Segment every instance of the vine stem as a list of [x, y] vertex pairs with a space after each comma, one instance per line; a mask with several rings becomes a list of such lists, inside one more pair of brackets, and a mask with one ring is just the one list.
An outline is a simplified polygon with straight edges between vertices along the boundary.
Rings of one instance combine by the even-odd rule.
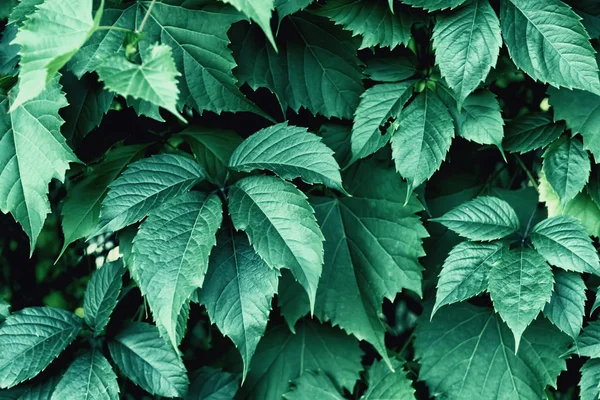
[[156, 2], [156, 0], [152, 0], [152, 1], [149, 7], [148, 8], [146, 13], [140, 25], [136, 31], [137, 34], [141, 33], [147, 21], [154, 6]]
[[95, 29], [96, 31], [111, 30], [122, 31], [127, 32], [131, 32], [131, 30], [126, 28], [113, 26], [99, 26]]
[[515, 158], [520, 167], [523, 169], [533, 187], [539, 192], [538, 186], [536, 181], [532, 174], [526, 166], [522, 161], [519, 156], [515, 154]]

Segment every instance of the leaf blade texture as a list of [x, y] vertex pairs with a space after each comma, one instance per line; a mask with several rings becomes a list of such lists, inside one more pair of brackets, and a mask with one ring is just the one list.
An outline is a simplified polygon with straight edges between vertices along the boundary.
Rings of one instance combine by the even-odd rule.
[[563, 332], [575, 339], [579, 334], [583, 324], [586, 286], [580, 275], [576, 273], [563, 271], [557, 271], [554, 275], [555, 282], [554, 291], [550, 301], [545, 307], [543, 311], [544, 315], [556, 326]]
[[122, 286], [122, 277], [125, 272], [122, 259], [113, 262], [105, 263], [100, 269], [96, 270], [87, 286], [84, 297], [84, 318], [86, 325], [93, 329], [95, 337], [100, 335], [104, 330], [116, 305]]

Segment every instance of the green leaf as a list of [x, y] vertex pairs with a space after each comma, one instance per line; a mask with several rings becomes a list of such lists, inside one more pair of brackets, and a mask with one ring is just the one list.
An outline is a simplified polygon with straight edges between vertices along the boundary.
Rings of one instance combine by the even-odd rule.
[[46, 86], [58, 72], [85, 42], [93, 32], [97, 25], [92, 16], [93, 0], [82, 0], [76, 3], [59, 0], [46, 0], [41, 4], [37, 5], [34, 13], [28, 16], [13, 42], [21, 46], [20, 54], [19, 89], [18, 94], [11, 104], [10, 113], [28, 101], [33, 99], [43, 92]]
[[290, 15], [302, 10], [312, 3], [314, 0], [275, 0], [275, 5], [280, 22], [285, 16]]
[[556, 326], [561, 330], [573, 338], [577, 337], [582, 327], [584, 314], [584, 308], [586, 297], [585, 293], [586, 289], [585, 283], [579, 274], [571, 272], [561, 271], [557, 271], [554, 275], [555, 282], [554, 289], [550, 302], [545, 307], [543, 311], [544, 315]]
[[557, 216], [546, 219], [535, 225], [531, 233], [531, 239], [537, 251], [551, 264], [568, 271], [585, 272], [600, 275], [600, 266], [598, 254], [591, 240], [581, 224], [577, 220], [572, 217], [566, 216]]
[[502, 0], [500, 10], [502, 34], [510, 55], [516, 66], [534, 79], [553, 86], [580, 89], [600, 94], [600, 81], [598, 75], [598, 67], [588, 35], [580, 21], [580, 17], [560, 0], [548, 0], [541, 4], [527, 0]]
[[340, 166], [346, 166], [350, 160], [351, 156], [351, 130], [350, 126], [338, 124], [331, 124], [329, 123], [321, 125], [318, 132], [322, 137], [323, 142], [331, 149], [334, 151], [334, 157]]
[[146, 158], [129, 165], [122, 175], [109, 185], [109, 191], [103, 201], [97, 230], [91, 234], [95, 235], [106, 232], [115, 232], [142, 219], [163, 203], [183, 193], [187, 192], [199, 181], [205, 178], [205, 173], [195, 161], [182, 156], [167, 154], [162, 154]]
[[589, 150], [594, 156], [597, 163], [600, 159], [600, 123], [600, 96], [590, 93], [578, 90], [570, 90], [549, 88], [548, 93], [550, 97], [549, 101], [554, 110], [554, 121], [564, 120], [566, 124], [567, 128], [571, 129], [573, 133], [580, 133], [583, 138], [584, 149]]
[[35, 307], [33, 308], [26, 308], [7, 317], [5, 321], [0, 325], [0, 353], [2, 357], [0, 361], [0, 388], [9, 388], [19, 383], [34, 377], [49, 365], [75, 338], [82, 328], [81, 319], [71, 312], [48, 307]]
[[93, 166], [91, 170], [84, 175], [82, 179], [73, 183], [69, 186], [66, 197], [62, 206], [62, 227], [64, 235], [64, 244], [60, 256], [71, 243], [81, 238], [89, 236], [97, 226], [101, 209], [101, 204], [108, 190], [109, 186], [131, 161], [141, 156], [146, 146], [138, 145], [136, 146], [121, 146], [109, 151], [104, 160]]
[[36, 9], [38, 5], [42, 4], [45, 0], [19, 0], [19, 2], [14, 8], [10, 14], [8, 24], [13, 25], [20, 27], [25, 21]]
[[122, 260], [120, 258], [118, 261], [106, 263], [95, 272], [89, 282], [85, 292], [84, 301], [84, 318], [87, 325], [94, 330], [94, 336], [99, 336], [104, 330], [110, 319], [111, 314], [115, 307], [122, 287], [122, 277], [125, 271]]
[[600, 394], [600, 360], [596, 359], [591, 359], [586, 361], [581, 368], [581, 378], [579, 382], [580, 392], [580, 400], [594, 400], [599, 398]]
[[461, 109], [464, 101], [486, 78], [491, 68], [495, 66], [502, 43], [499, 22], [495, 12], [487, 0], [469, 0], [459, 8], [447, 13], [442, 13], [437, 16], [432, 38], [437, 64], [443, 77], [457, 96], [458, 109]]
[[51, 400], [52, 395], [59, 380], [59, 376], [51, 376], [44, 380], [37, 379], [29, 383], [21, 385], [5, 391], [1, 391], [0, 394], [7, 396], [6, 400]]
[[283, 399], [290, 400], [320, 399], [327, 400], [344, 400], [344, 398], [339, 392], [339, 390], [327, 375], [318, 371], [305, 371], [298, 378], [293, 381], [293, 388], [288, 392], [283, 395]]
[[411, 78], [417, 74], [416, 64], [416, 60], [413, 54], [407, 52], [402, 54], [402, 56], [379, 57], [375, 57], [367, 61], [367, 65], [363, 72], [372, 80], [380, 82], [399, 82]]
[[600, 321], [592, 321], [585, 327], [583, 331], [578, 337], [575, 342], [575, 345], [571, 348], [567, 354], [575, 354], [596, 359], [596, 358], [600, 358]]
[[191, 127], [176, 135], [187, 142], [191, 149], [197, 161], [214, 183], [225, 183], [227, 172], [227, 168], [231, 155], [242, 141], [241, 137], [233, 131], [229, 130], [213, 129], [208, 129], [200, 127]]
[[107, 400], [115, 400], [119, 399], [119, 387], [117, 381], [117, 377], [109, 363], [98, 349], [94, 349], [83, 354], [74, 360], [62, 377], [52, 395], [52, 400], [75, 400], [84, 399]]
[[590, 315], [594, 313], [594, 311], [600, 307], [600, 296], [597, 288], [596, 293], [596, 294], [594, 302], [590, 311]]
[[203, 367], [199, 372], [189, 389], [188, 393], [184, 400], [226, 400], [234, 398], [240, 385], [240, 378], [239, 374], [235, 374], [207, 367]]
[[537, 316], [551, 298], [553, 289], [554, 280], [551, 268], [540, 254], [531, 249], [524, 247], [506, 252], [489, 274], [489, 282], [488, 289], [495, 309], [513, 332], [515, 340], [515, 353], [518, 348], [523, 333], [527, 327]]
[[399, 83], [379, 84], [374, 86], [363, 93], [354, 118], [351, 141], [352, 145], [352, 162], [374, 153], [384, 146], [389, 140], [393, 130], [386, 127], [387, 123], [391, 121], [395, 121], [401, 114], [402, 109], [412, 94], [412, 89], [414, 81], [405, 81]]
[[115, 55], [107, 58], [96, 70], [100, 80], [104, 82], [107, 89], [126, 98], [140, 99], [164, 108], [184, 122], [186, 121], [177, 110], [177, 104], [179, 92], [177, 85], [177, 79], [180, 75], [176, 68], [172, 53], [171, 47], [159, 44], [148, 47], [142, 54], [142, 64], [132, 63], [122, 55]]
[[598, 3], [594, 0], [572, 0], [568, 2], [572, 7], [582, 18], [582, 22], [584, 26], [590, 35], [592, 39], [596, 38], [600, 38], [600, 9]]
[[18, 71], [17, 66], [19, 59], [18, 53], [20, 49], [19, 45], [12, 43], [17, 33], [17, 27], [11, 24], [5, 27], [5, 28], [2, 32], [2, 38], [0, 41], [0, 74], [15, 76]]
[[525, 153], [545, 147], [559, 137], [565, 131], [565, 126], [563, 122], [553, 123], [549, 113], [529, 113], [514, 119], [507, 123], [505, 130], [505, 136], [503, 146], [505, 149], [511, 152]]
[[295, 278], [306, 290], [313, 311], [319, 278], [321, 276], [323, 260], [323, 236], [316, 221], [313, 210], [303, 194], [295, 186], [276, 177], [266, 176], [251, 176], [238, 181], [231, 187], [228, 195], [230, 216], [236, 229], [245, 231], [254, 249], [271, 268], [278, 269], [285, 268], [290, 269]]
[[7, 317], [10, 315], [10, 311], [11, 307], [9, 303], [4, 300], [5, 299], [0, 298], [0, 322], [1, 322]]
[[566, 204], [578, 194], [582, 191], [589, 179], [590, 171], [590, 162], [588, 153], [584, 150], [581, 141], [577, 138], [570, 138], [563, 136], [551, 144], [543, 154], [543, 160], [542, 169], [547, 180], [559, 197], [562, 204]]
[[534, 322], [523, 335], [521, 344], [517, 353], [510, 330], [491, 309], [476, 307], [462, 302], [438, 312], [431, 323], [425, 312], [415, 333], [415, 350], [421, 366], [419, 378], [427, 383], [430, 393], [439, 398], [472, 399], [537, 399], [546, 397], [545, 389], [549, 384], [556, 388], [556, 380], [561, 371], [566, 370], [566, 362], [561, 356], [570, 341], [569, 337], [561, 333], [548, 322], [542, 319]]
[[413, 19], [410, 9], [402, 9], [395, 13], [390, 8], [386, 0], [330, 0], [320, 7], [315, 9], [315, 14], [329, 18], [337, 25], [341, 25], [347, 30], [351, 31], [353, 36], [362, 35], [362, 42], [360, 49], [368, 48], [377, 46], [382, 47], [388, 47], [392, 50], [399, 45], [407, 46], [411, 38], [411, 30]]
[[184, 364], [174, 348], [159, 336], [158, 329], [151, 325], [139, 322], [134, 322], [118, 334], [113, 340], [107, 344], [112, 358], [123, 374], [134, 383], [151, 394], [166, 397], [183, 397], [187, 391], [189, 383]]
[[409, 400], [415, 398], [415, 390], [412, 385], [410, 380], [407, 378], [403, 363], [395, 359], [392, 361], [393, 371], [384, 363], [380, 361], [375, 361], [371, 367], [367, 371], [367, 380], [368, 386], [367, 390], [363, 396], [361, 396], [361, 400], [403, 399]]
[[434, 218], [429, 220], [438, 222], [462, 236], [471, 240], [489, 241], [502, 238], [511, 234], [519, 230], [520, 226], [519, 220], [513, 208], [505, 201], [497, 197], [487, 196], [480, 196], [475, 199], [464, 203], [454, 208], [439, 218]]
[[440, 99], [429, 90], [425, 90], [414, 99], [399, 116], [399, 126], [391, 138], [392, 154], [398, 173], [408, 181], [408, 189], [407, 193], [411, 193], [415, 188], [428, 179], [438, 170], [448, 151], [454, 134], [454, 129], [450, 115], [446, 107]]
[[241, 143], [232, 155], [229, 162], [229, 167], [237, 171], [251, 172], [255, 170], [269, 170], [284, 179], [291, 180], [299, 177], [308, 184], [316, 184], [320, 183], [345, 193], [342, 183], [338, 164], [333, 157], [333, 151], [321, 142], [321, 138], [309, 132], [305, 127], [290, 126], [285, 122], [259, 130]]
[[434, 11], [443, 10], [448, 8], [452, 9], [457, 7], [465, 2], [467, 0], [402, 0], [403, 4], [408, 4], [414, 7], [423, 8], [430, 11]]
[[295, 326], [298, 320], [310, 313], [310, 303], [305, 291], [301, 285], [297, 282], [295, 280], [291, 272], [282, 269], [277, 292], [277, 304], [283, 317], [289, 328], [294, 333], [296, 333]]
[[173, 346], [177, 347], [177, 327], [178, 317], [184, 304], [190, 297], [194, 291], [202, 286], [208, 266], [210, 252], [216, 241], [215, 235], [222, 222], [222, 203], [217, 194], [206, 195], [198, 191], [180, 195], [159, 207], [142, 223], [133, 243], [133, 261], [132, 276], [147, 300], [157, 325], [164, 327]]
[[413, 195], [405, 207], [405, 186], [393, 170], [379, 166], [373, 162], [361, 162], [347, 172], [344, 179], [350, 189], [351, 197], [338, 198], [310, 197], [325, 238], [325, 262], [317, 293], [315, 314], [321, 321], [330, 321], [361, 340], [370, 342], [390, 366], [384, 340], [385, 326], [380, 317], [384, 297], [392, 301], [405, 288], [421, 295], [422, 268], [418, 262], [418, 258], [424, 256], [421, 241], [428, 236], [416, 214], [423, 208]]
[[272, 298], [277, 291], [278, 271], [269, 267], [252, 248], [244, 234], [234, 232], [229, 229], [223, 229], [217, 240], [217, 246], [211, 254], [209, 267], [203, 287], [200, 292], [200, 303], [205, 305], [211, 321], [216, 324], [223, 335], [230, 337], [241, 355], [244, 365], [242, 379], [245, 379], [250, 362], [260, 339], [264, 334], [269, 317]]
[[459, 244], [453, 248], [444, 262], [437, 285], [436, 301], [432, 311], [432, 317], [442, 306], [466, 300], [482, 293], [488, 288], [488, 276], [493, 267], [498, 265], [499, 261], [507, 250], [506, 246], [503, 242], [479, 243], [466, 241]]
[[229, 3], [259, 25], [275, 49], [276, 47], [275, 40], [271, 28], [270, 23], [272, 11], [274, 10], [276, 0], [220, 0], [225, 3]]
[[268, 400], [280, 400], [283, 394], [289, 391], [289, 382], [297, 378], [306, 371], [315, 370], [321, 370], [331, 378], [338, 387], [352, 390], [362, 368], [361, 361], [362, 352], [356, 340], [346, 335], [338, 329], [310, 321], [304, 321], [297, 326], [297, 331], [294, 335], [284, 326], [279, 326], [267, 332], [266, 336], [260, 342], [250, 368], [248, 376], [240, 393], [241, 398]]
[[47, 198], [49, 182], [53, 179], [63, 181], [70, 162], [78, 161], [60, 133], [60, 126], [64, 123], [57, 112], [68, 104], [56, 77], [36, 99], [30, 100], [17, 107], [9, 114], [8, 109], [14, 105], [13, 100], [17, 94], [18, 87], [14, 87], [6, 97], [0, 92], [0, 210], [4, 213], [10, 212], [29, 237], [32, 252], [47, 215], [50, 211], [50, 204]]

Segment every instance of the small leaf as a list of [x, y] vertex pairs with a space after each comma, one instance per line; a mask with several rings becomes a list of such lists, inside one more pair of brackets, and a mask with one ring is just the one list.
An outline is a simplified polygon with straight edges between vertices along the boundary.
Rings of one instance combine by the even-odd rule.
[[590, 315], [594, 313], [594, 311], [600, 307], [600, 295], [598, 292], [598, 288], [596, 291], [596, 294], [594, 302], [590, 311]]
[[541, 256], [533, 250], [528, 248], [522, 248], [505, 253], [496, 266], [490, 270], [488, 289], [496, 310], [512, 331], [515, 339], [515, 353], [518, 349], [521, 337], [526, 328], [536, 317], [550, 299], [552, 295], [554, 280], [551, 268]]
[[322, 372], [316, 371], [305, 371], [298, 378], [293, 381], [293, 388], [282, 396], [287, 400], [323, 399], [330, 400], [344, 400], [344, 397], [340, 394], [338, 389], [329, 377]]
[[275, 0], [275, 4], [280, 23], [285, 16], [290, 15], [302, 10], [310, 5], [314, 0]]
[[396, 359], [392, 360], [393, 371], [384, 363], [380, 361], [375, 361], [371, 367], [367, 370], [367, 381], [368, 387], [366, 393], [359, 399], [364, 400], [401, 399], [415, 399], [415, 391], [410, 380], [406, 375], [403, 363]]
[[543, 154], [543, 161], [542, 168], [546, 178], [554, 190], [558, 195], [562, 204], [564, 205], [576, 196], [584, 187], [589, 180], [590, 170], [590, 162], [588, 154], [583, 148], [581, 141], [577, 138], [570, 138], [563, 136], [551, 144]]
[[408, 52], [402, 54], [402, 56], [376, 57], [366, 61], [367, 65], [363, 72], [372, 80], [380, 82], [390, 82], [388, 83], [399, 82], [411, 78], [417, 74], [416, 63], [416, 59], [412, 53]]
[[580, 392], [580, 400], [597, 400], [600, 396], [600, 360], [596, 359], [590, 359], [585, 362], [580, 369], [581, 373], [581, 378], [579, 382]]
[[151, 325], [139, 322], [134, 322], [118, 334], [108, 345], [112, 358], [122, 372], [126, 376], [134, 383], [151, 394], [167, 397], [183, 397], [187, 391], [189, 383], [184, 365], [176, 350], [159, 336], [158, 329]]
[[434, 11], [443, 10], [448, 8], [452, 9], [457, 7], [465, 2], [467, 0], [402, 0], [403, 4], [408, 4], [414, 7], [421, 8], [430, 11]]
[[274, 10], [276, 0], [220, 0], [225, 3], [229, 3], [259, 25], [275, 49], [276, 47], [275, 40], [271, 28], [270, 23], [272, 11]]
[[578, 337], [575, 342], [575, 345], [571, 348], [567, 354], [575, 354], [582, 356], [593, 358], [600, 358], [600, 321], [592, 321], [585, 327], [583, 331]]
[[586, 297], [585, 293], [586, 289], [584, 281], [578, 273], [562, 271], [557, 271], [554, 275], [555, 283], [554, 290], [550, 302], [545, 307], [543, 311], [544, 315], [556, 326], [562, 331], [566, 333], [574, 339], [578, 336], [583, 324], [584, 308]]
[[122, 286], [122, 277], [124, 273], [123, 261], [120, 259], [114, 262], [106, 263], [95, 272], [89, 282], [84, 295], [84, 318], [87, 325], [94, 330], [94, 336], [99, 336], [103, 331], [110, 319], [110, 316], [116, 305]]
[[42, 371], [73, 341], [80, 331], [82, 326], [81, 319], [74, 314], [68, 311], [47, 307], [36, 307], [32, 308], [26, 308], [7, 317], [5, 321], [0, 325], [0, 353], [2, 357], [0, 361], [0, 388], [10, 388], [21, 382], [32, 378]]
[[503, 144], [504, 148], [511, 152], [526, 153], [546, 146], [558, 138], [565, 131], [565, 126], [563, 122], [553, 123], [548, 113], [529, 113], [516, 118], [506, 124], [505, 131], [505, 136]]
[[240, 385], [240, 378], [239, 374], [235, 374], [208, 367], [202, 367], [199, 371], [189, 389], [188, 393], [185, 397], [185, 400], [226, 400], [234, 398]]
[[474, 200], [461, 204], [445, 214], [441, 217], [429, 220], [438, 222], [462, 236], [471, 240], [489, 241], [490, 240], [500, 239], [513, 233], [519, 230], [520, 225], [519, 220], [513, 208], [506, 202], [496, 197], [486, 196], [480, 196]]

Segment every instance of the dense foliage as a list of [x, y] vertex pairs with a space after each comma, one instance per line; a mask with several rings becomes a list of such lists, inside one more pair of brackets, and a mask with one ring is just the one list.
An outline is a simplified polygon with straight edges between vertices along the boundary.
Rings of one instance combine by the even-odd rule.
[[600, 2], [589, 0], [3, 0], [0, 5], [0, 289], [0, 399], [137, 399], [148, 398], [297, 400], [312, 399], [599, 399], [600, 392], [599, 256], [600, 206], [600, 82], [595, 48], [600, 48]]

